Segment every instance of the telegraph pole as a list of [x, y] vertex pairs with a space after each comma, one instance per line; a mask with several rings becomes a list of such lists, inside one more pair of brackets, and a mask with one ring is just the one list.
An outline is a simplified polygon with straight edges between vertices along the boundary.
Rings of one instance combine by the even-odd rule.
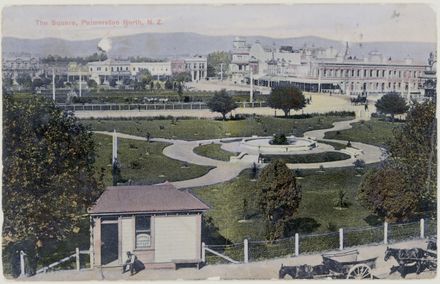
[[221, 63], [220, 65], [221, 69], [221, 74], [220, 72], [221, 77], [221, 81], [223, 81], [223, 64], [225, 63]]
[[81, 67], [80, 64], [78, 68], [79, 80], [79, 97], [81, 97], [82, 93], [82, 87], [81, 72]]
[[252, 104], [253, 100], [253, 72], [251, 67], [250, 69], [250, 101]]
[[55, 103], [55, 71], [53, 67], [52, 69], [52, 86], [53, 84], [52, 93], [52, 98]]

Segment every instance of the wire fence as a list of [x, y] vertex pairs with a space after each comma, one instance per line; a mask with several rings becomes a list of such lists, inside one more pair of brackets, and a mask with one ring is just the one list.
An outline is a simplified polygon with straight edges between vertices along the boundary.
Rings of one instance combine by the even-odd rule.
[[[308, 254], [335, 250], [370, 244], [389, 243], [422, 238], [431, 238], [437, 235], [437, 219], [425, 219], [418, 222], [386, 224], [377, 226], [362, 228], [346, 228], [337, 232], [332, 232], [317, 234], [297, 235], [292, 237], [271, 241], [246, 240], [242, 243], [238, 243], [227, 245], [207, 245], [207, 247], [232, 259], [239, 262], [251, 262], [284, 257], [290, 257], [302, 254]], [[219, 256], [211, 254], [206, 254], [206, 262], [210, 264], [229, 263], [229, 261]]]
[[437, 220], [435, 219], [428, 219], [426, 220], [425, 221], [425, 237], [429, 237], [427, 238], [433, 237], [437, 235]]
[[331, 233], [319, 234], [301, 235], [299, 240], [300, 246], [299, 251], [301, 254], [317, 252], [333, 250], [339, 247], [339, 232], [329, 232]]
[[384, 238], [384, 231], [383, 233], [384, 227], [382, 226], [374, 226], [376, 227], [362, 228], [352, 228], [344, 229], [344, 247], [352, 247], [361, 245], [366, 244], [379, 243], [383, 242]]
[[409, 223], [395, 224], [390, 224], [388, 227], [388, 238], [389, 242], [394, 242], [411, 239], [419, 238], [420, 236], [420, 223], [418, 222], [413, 222]]
[[295, 255], [295, 238], [287, 238], [286, 239], [282, 239], [271, 242], [272, 241], [249, 241], [249, 261], [255, 261], [262, 260], [270, 258], [274, 258]]

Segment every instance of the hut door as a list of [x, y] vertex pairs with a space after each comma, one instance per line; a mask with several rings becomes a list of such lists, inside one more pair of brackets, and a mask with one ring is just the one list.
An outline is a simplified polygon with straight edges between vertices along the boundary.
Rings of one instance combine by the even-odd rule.
[[118, 223], [105, 223], [101, 225], [101, 253], [102, 257], [101, 261], [102, 265], [105, 265], [118, 260]]

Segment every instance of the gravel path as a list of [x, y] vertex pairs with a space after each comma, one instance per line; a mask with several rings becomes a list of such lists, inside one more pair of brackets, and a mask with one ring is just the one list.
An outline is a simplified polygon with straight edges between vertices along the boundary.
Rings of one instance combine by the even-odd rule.
[[[192, 150], [202, 144], [207, 144], [214, 143], [221, 144], [225, 150], [235, 151], [238, 147], [240, 141], [224, 143], [222, 139], [217, 139], [190, 141], [171, 139], [156, 138], [151, 141], [156, 141], [170, 143], [171, 145], [164, 148], [163, 154], [168, 157], [177, 160], [193, 164], [215, 167], [206, 174], [200, 177], [188, 180], [172, 182], [172, 184], [178, 188], [190, 188], [210, 185], [228, 181], [236, 177], [245, 169], [252, 167], [253, 163], [258, 163], [258, 154], [254, 154], [250, 153], [242, 156], [238, 159], [234, 159], [228, 162], [212, 159], [198, 155]], [[356, 142], [351, 142], [353, 148], [347, 148], [340, 151], [350, 155], [349, 159], [337, 161], [317, 163], [287, 164], [290, 169], [319, 169], [321, 165], [325, 168], [331, 168], [352, 166], [355, 159], [362, 159], [367, 164], [380, 162], [384, 157], [382, 149], [372, 145]], [[359, 121], [361, 119], [357, 118], [353, 120], [335, 122], [332, 128], [308, 131], [304, 133], [304, 137], [312, 137], [319, 140], [338, 142], [347, 145], [347, 141], [324, 139], [325, 132], [334, 131], [347, 129], [351, 128], [351, 124]], [[146, 138], [117, 132], [117, 136], [122, 138], [146, 141]], [[114, 134], [111, 132], [95, 131], [96, 133], [112, 135]]]

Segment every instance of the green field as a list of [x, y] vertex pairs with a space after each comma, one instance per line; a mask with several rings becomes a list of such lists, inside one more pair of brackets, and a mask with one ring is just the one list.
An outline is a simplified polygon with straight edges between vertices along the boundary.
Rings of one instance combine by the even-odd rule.
[[265, 117], [251, 117], [241, 120], [232, 120], [224, 121], [208, 119], [148, 119], [132, 119], [128, 120], [118, 119], [92, 119], [82, 120], [82, 123], [90, 126], [92, 130], [103, 131], [113, 131], [114, 128], [118, 132], [145, 137], [147, 133], [150, 133], [152, 138], [158, 137], [162, 138], [192, 140], [215, 139], [229, 137], [245, 137], [255, 135], [260, 135], [269, 136], [277, 133], [292, 134], [299, 137], [303, 135], [304, 132], [309, 130], [330, 128], [334, 122], [344, 120], [349, 120], [353, 118], [349, 116], [344, 117], [336, 116], [315, 116], [311, 118], [300, 119]]
[[[304, 233], [332, 231], [336, 228], [345, 227], [364, 227], [369, 225], [364, 219], [371, 214], [356, 201], [357, 188], [362, 177], [357, 175], [356, 171], [351, 167], [347, 168], [329, 169], [323, 172], [312, 170], [306, 170], [302, 171], [303, 178], [297, 179], [302, 188], [303, 196], [294, 226], [297, 229], [290, 233], [298, 232]], [[237, 178], [229, 182], [193, 190], [197, 196], [212, 207], [206, 214], [211, 217], [220, 234], [229, 241], [240, 242], [247, 237], [253, 240], [264, 240], [264, 226], [258, 213], [256, 183], [250, 179], [250, 170], [246, 170]], [[347, 200], [350, 204], [348, 208], [342, 210], [335, 208], [335, 199], [340, 188], [347, 192]], [[251, 222], [238, 222], [246, 216], [250, 218]], [[244, 209], [244, 203], [247, 203], [247, 210]]]
[[[163, 148], [167, 146], [167, 143], [157, 142], [148, 143], [144, 141], [131, 140], [118, 138], [118, 156], [121, 166], [121, 174], [124, 179], [131, 180], [136, 184], [154, 184], [166, 181], [176, 181], [189, 179], [201, 176], [207, 173], [212, 168], [210, 167], [189, 164], [166, 157], [162, 153]], [[111, 168], [112, 144], [112, 137], [100, 134], [94, 134], [94, 138], [96, 145], [96, 151], [97, 155], [95, 165], [98, 172], [102, 169], [104, 174], [104, 181], [106, 185], [112, 185]]]
[[207, 157], [213, 159], [224, 161], [229, 161], [231, 156], [235, 156], [238, 154], [221, 149], [221, 144], [215, 144], [211, 143], [213, 144], [208, 144], [197, 147], [193, 149], [194, 152], [199, 155]]
[[373, 117], [370, 121], [358, 122], [352, 124], [352, 128], [347, 130], [327, 132], [324, 138], [329, 139], [347, 140], [382, 146], [384, 145], [393, 138], [393, 128], [398, 127], [402, 124], [394, 121], [394, 123], [381, 121]]
[[321, 153], [306, 154], [284, 155], [262, 155], [264, 162], [270, 162], [273, 160], [278, 159], [282, 160], [286, 163], [318, 163], [336, 161], [349, 159], [350, 155], [344, 153], [338, 152], [325, 152]]

